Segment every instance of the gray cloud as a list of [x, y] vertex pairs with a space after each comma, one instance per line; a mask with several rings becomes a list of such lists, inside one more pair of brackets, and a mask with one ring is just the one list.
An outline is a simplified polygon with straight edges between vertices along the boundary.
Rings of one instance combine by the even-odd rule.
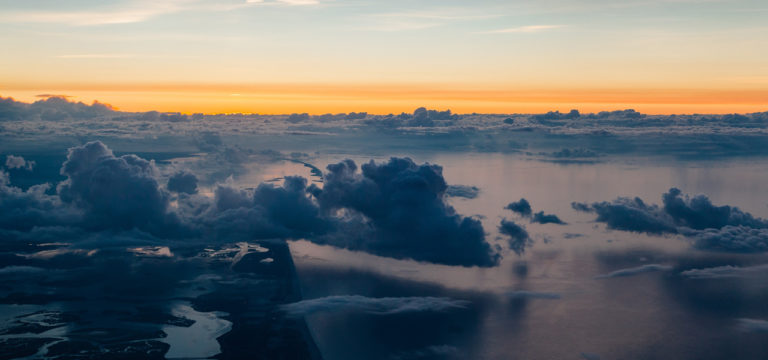
[[647, 264], [640, 266], [636, 267], [617, 270], [610, 273], [601, 275], [595, 276], [595, 279], [600, 279], [622, 277], [628, 277], [651, 272], [668, 271], [673, 268], [670, 266], [658, 264]]
[[[372, 161], [361, 166], [361, 172], [357, 173], [357, 165], [350, 160], [328, 166], [328, 172], [325, 176], [323, 190], [312, 186], [311, 190], [325, 214], [335, 214], [340, 210], [351, 211], [347, 224], [357, 224], [358, 237], [350, 239], [348, 234], [344, 237], [330, 237], [319, 240], [334, 245], [395, 258], [405, 258], [451, 265], [474, 266], [492, 266], [497, 264], [500, 257], [485, 240], [485, 233], [479, 220], [459, 215], [445, 200], [447, 187], [440, 166], [429, 164], [418, 165], [408, 158], [391, 158], [388, 162], [379, 164]], [[363, 222], [354, 217], [364, 216]]]
[[553, 214], [546, 214], [541, 211], [534, 214], [531, 219], [531, 223], [548, 224], [552, 224], [565, 225], [568, 223], [563, 222], [559, 217]]
[[9, 169], [23, 169], [28, 171], [32, 171], [36, 165], [35, 161], [29, 161], [20, 156], [8, 155], [6, 158], [5, 166]]
[[430, 311], [440, 312], [466, 308], [471, 303], [465, 300], [459, 300], [442, 297], [392, 297], [374, 298], [355, 295], [340, 295], [300, 301], [282, 306], [282, 310], [292, 316], [299, 317], [313, 314], [319, 312], [331, 312], [350, 311], [381, 315], [388, 315]]
[[679, 189], [673, 188], [662, 196], [663, 206], [649, 205], [639, 198], [618, 198], [610, 202], [598, 202], [590, 204], [572, 203], [572, 207], [578, 211], [595, 212], [598, 216], [596, 221], [605, 223], [611, 229], [657, 234], [680, 234], [692, 239], [696, 248], [719, 251], [746, 252], [761, 252], [768, 251], [768, 221], [758, 218], [737, 208], [726, 205], [716, 207], [705, 195], [684, 196]]
[[191, 194], [196, 194], [198, 191], [197, 187], [198, 185], [198, 181], [197, 177], [193, 174], [189, 172], [185, 171], [179, 171], [170, 177], [168, 181], [167, 186], [168, 190], [173, 192]]
[[505, 208], [514, 212], [522, 216], [526, 216], [527, 217], [532, 215], [532, 209], [530, 203], [526, 199], [522, 198], [519, 201], [508, 204]]
[[768, 273], [768, 264], [758, 265], [745, 267], [731, 266], [730, 265], [707, 268], [686, 270], [680, 273], [681, 276], [693, 279], [725, 279], [748, 278], [753, 278], [757, 279], [764, 278]]
[[474, 186], [460, 185], [449, 185], [446, 190], [446, 196], [453, 197], [458, 197], [470, 199], [474, 199], [479, 195], [480, 189]]
[[522, 255], [525, 251], [526, 248], [532, 245], [532, 240], [525, 228], [511, 221], [502, 218], [499, 228], [499, 231], [503, 234], [509, 236], [509, 247], [518, 255]]

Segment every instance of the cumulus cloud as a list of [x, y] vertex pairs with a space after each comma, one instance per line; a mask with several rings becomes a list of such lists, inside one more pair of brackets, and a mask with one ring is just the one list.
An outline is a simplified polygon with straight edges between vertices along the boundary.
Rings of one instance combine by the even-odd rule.
[[197, 177], [193, 174], [189, 172], [185, 171], [179, 171], [170, 177], [168, 181], [167, 186], [168, 190], [173, 192], [191, 194], [196, 194], [198, 191], [197, 187], [198, 185], [198, 181]]
[[768, 264], [758, 265], [745, 267], [731, 266], [730, 265], [707, 268], [686, 270], [680, 273], [681, 276], [693, 279], [724, 279], [751, 278], [760, 279], [768, 275]]
[[622, 277], [628, 277], [651, 272], [668, 271], [673, 268], [670, 266], [658, 264], [647, 264], [640, 266], [636, 267], [617, 270], [610, 273], [601, 275], [595, 276], [595, 279], [600, 279]]
[[768, 224], [765, 220], [754, 217], [750, 214], [742, 211], [736, 207], [727, 206], [714, 206], [706, 196], [698, 195], [692, 198], [683, 195], [679, 189], [671, 188], [668, 192], [662, 195], [663, 206], [654, 205], [647, 205], [641, 198], [619, 198], [611, 202], [599, 202], [589, 205], [581, 203], [573, 203], [572, 208], [581, 211], [591, 211], [597, 213], [599, 222], [604, 222], [611, 228], [615, 229], [658, 234], [665, 233], [684, 233], [686, 229], [702, 230], [707, 229], [720, 229], [726, 226], [744, 226], [754, 228], [767, 228]]
[[125, 155], [117, 157], [102, 142], [96, 141], [77, 147], [71, 148], [61, 170], [61, 174], [68, 178], [58, 185], [58, 192], [63, 201], [75, 204], [84, 211], [89, 226], [96, 228], [110, 228], [126, 230], [135, 228], [155, 233], [168, 233], [174, 218], [168, 214], [169, 196], [159, 185], [155, 177], [157, 172], [154, 163], [134, 155]]
[[392, 158], [388, 162], [377, 164], [372, 161], [361, 166], [361, 171], [357, 172], [357, 165], [351, 160], [329, 165], [322, 189], [314, 187], [310, 190], [317, 199], [320, 206], [326, 214], [337, 214], [340, 210], [350, 212], [349, 218], [362, 215], [362, 232], [356, 239], [332, 237], [321, 240], [330, 244], [390, 257], [411, 259], [452, 265], [473, 266], [492, 266], [497, 264], [500, 257], [485, 240], [485, 233], [479, 220], [459, 215], [445, 200], [447, 187], [440, 166], [429, 164], [418, 165], [408, 158]]
[[297, 317], [309, 315], [320, 312], [330, 312], [351, 311], [379, 315], [388, 315], [430, 311], [441, 312], [466, 308], [471, 302], [464, 300], [459, 300], [443, 297], [393, 297], [373, 298], [356, 295], [339, 295], [301, 301], [281, 306], [282, 310], [291, 316]]
[[480, 189], [474, 186], [460, 185], [449, 185], [446, 191], [446, 195], [450, 197], [458, 197], [470, 199], [474, 199], [479, 195]]
[[553, 214], [546, 214], [541, 211], [534, 214], [531, 219], [531, 223], [548, 224], [555, 224], [564, 225], [568, 223], [563, 222], [559, 217]]
[[27, 160], [20, 156], [8, 155], [6, 158], [5, 166], [9, 169], [23, 169], [28, 171], [32, 171], [36, 164], [36, 162]]
[[[203, 232], [212, 233], [221, 238], [240, 239], [245, 240], [257, 238], [294, 238], [309, 237], [325, 233], [333, 226], [333, 222], [321, 216], [320, 210], [307, 193], [307, 180], [301, 177], [285, 177], [283, 186], [279, 187], [269, 183], [262, 183], [255, 189], [238, 189], [225, 185], [220, 185], [216, 188], [213, 201], [209, 208], [194, 219]], [[203, 206], [210, 206], [205, 202]]]
[[580, 203], [572, 203], [572, 207], [578, 211], [593, 212], [598, 215], [596, 221], [606, 223], [607, 227], [613, 229], [654, 234], [681, 234], [693, 240], [696, 247], [709, 250], [741, 252], [761, 252], [768, 251], [768, 221], [758, 218], [737, 208], [726, 205], [716, 207], [705, 195], [697, 195], [691, 198], [675, 187], [662, 195], [663, 205], [649, 205], [639, 198], [618, 198], [610, 202], [598, 202], [590, 204]]
[[525, 251], [526, 248], [532, 245], [532, 240], [525, 228], [511, 221], [502, 218], [499, 228], [499, 231], [503, 234], [509, 236], [509, 247], [518, 255], [522, 255]]
[[508, 204], [504, 209], [510, 210], [522, 216], [528, 217], [532, 215], [532, 208], [529, 202], [526, 199], [522, 198], [519, 201]]

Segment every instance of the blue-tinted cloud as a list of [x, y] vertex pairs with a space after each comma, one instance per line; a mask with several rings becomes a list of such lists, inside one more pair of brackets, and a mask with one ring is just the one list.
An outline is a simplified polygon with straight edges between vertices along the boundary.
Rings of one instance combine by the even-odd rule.
[[559, 217], [553, 214], [546, 214], [541, 211], [534, 214], [531, 219], [531, 223], [548, 224], [552, 224], [565, 225], [568, 223], [563, 222]]
[[[329, 165], [325, 175], [323, 189], [315, 188], [311, 190], [326, 214], [335, 214], [340, 210], [352, 211], [351, 217], [361, 214], [368, 225], [357, 228], [364, 233], [350, 234], [341, 238], [328, 237], [324, 241], [330, 244], [396, 258], [404, 258], [452, 265], [473, 266], [492, 266], [498, 263], [500, 257], [485, 240], [485, 235], [480, 221], [459, 215], [445, 200], [447, 187], [440, 166], [428, 164], [418, 165], [408, 158], [392, 158], [388, 162], [379, 164], [370, 162], [361, 166], [361, 172], [357, 172], [357, 165], [351, 160]], [[351, 222], [361, 224], [357, 219]]]
[[189, 172], [185, 171], [179, 171], [170, 177], [168, 181], [167, 186], [168, 190], [173, 192], [191, 194], [196, 194], [198, 191], [197, 187], [198, 185], [198, 181], [197, 177], [193, 174]]
[[502, 218], [499, 228], [500, 233], [509, 236], [509, 247], [518, 255], [522, 255], [525, 251], [526, 248], [532, 245], [532, 240], [525, 228], [511, 221]]
[[394, 297], [374, 298], [355, 295], [340, 295], [304, 300], [282, 306], [282, 310], [292, 316], [304, 316], [319, 312], [333, 312], [350, 311], [381, 315], [388, 315], [430, 311], [436, 311], [440, 312], [466, 308], [471, 303], [465, 300], [459, 300], [442, 297]]
[[8, 155], [6, 158], [5, 166], [9, 169], [21, 169], [29, 171], [33, 170], [36, 164], [35, 161], [29, 161], [20, 156]]
[[522, 216], [532, 216], [532, 209], [530, 203], [526, 199], [522, 198], [519, 201], [508, 204], [505, 208], [514, 212]]

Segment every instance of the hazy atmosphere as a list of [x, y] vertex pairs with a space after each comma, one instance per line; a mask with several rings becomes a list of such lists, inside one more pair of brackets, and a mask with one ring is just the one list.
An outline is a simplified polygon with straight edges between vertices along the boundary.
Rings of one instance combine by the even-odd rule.
[[766, 5], [759, 1], [477, 1], [366, 2], [341, 0], [0, 2], [0, 184], [0, 359], [759, 359], [768, 358], [768, 87]]

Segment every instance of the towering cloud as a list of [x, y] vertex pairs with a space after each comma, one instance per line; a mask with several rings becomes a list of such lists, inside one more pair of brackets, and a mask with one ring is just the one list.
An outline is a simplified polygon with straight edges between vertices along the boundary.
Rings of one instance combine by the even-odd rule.
[[367, 251], [378, 255], [465, 266], [492, 266], [498, 263], [500, 257], [485, 240], [485, 235], [480, 221], [459, 215], [445, 200], [447, 186], [440, 166], [428, 164], [418, 165], [408, 158], [391, 158], [388, 162], [379, 164], [372, 162], [362, 165], [361, 172], [357, 172], [357, 165], [351, 160], [329, 165], [323, 189], [311, 188], [325, 214], [334, 214], [341, 210], [351, 211], [350, 217], [362, 215], [367, 226], [359, 239], [327, 239], [329, 243], [353, 249]]
[[124, 155], [117, 158], [102, 142], [94, 141], [79, 147], [71, 148], [60, 172], [68, 178], [58, 186], [58, 191], [63, 201], [75, 204], [84, 210], [88, 227], [101, 228], [110, 228], [127, 230], [135, 227], [142, 230], [157, 233], [169, 231], [167, 227], [173, 220], [166, 215], [170, 196], [161, 189], [155, 177], [156, 171], [154, 163], [133, 155]]

